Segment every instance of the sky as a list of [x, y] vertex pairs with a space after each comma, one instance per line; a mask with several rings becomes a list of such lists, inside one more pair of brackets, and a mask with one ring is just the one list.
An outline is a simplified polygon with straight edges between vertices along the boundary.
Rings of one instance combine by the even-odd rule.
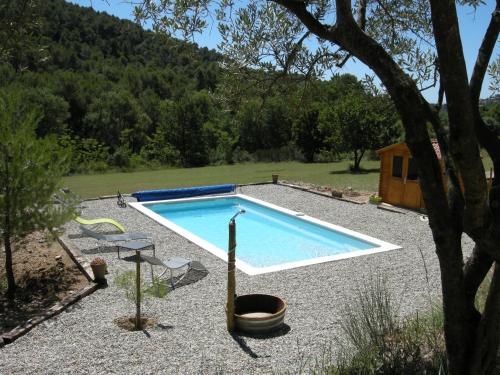
[[[495, 7], [495, 0], [486, 0], [484, 5], [475, 10], [471, 7], [458, 7], [459, 13], [460, 29], [467, 68], [470, 76], [477, 56], [477, 52], [480, 45], [492, 13]], [[102, 11], [123, 19], [133, 19], [133, 8], [129, 2], [122, 0], [66, 0], [69, 2], [78, 4], [82, 6], [92, 6], [95, 10]], [[195, 41], [200, 46], [216, 49], [219, 41], [219, 37], [216, 28], [208, 29], [201, 35], [196, 36]], [[365, 74], [373, 75], [370, 69], [361, 62], [351, 59], [339, 73], [350, 73], [355, 75], [360, 79], [364, 78]], [[423, 92], [424, 97], [431, 102], [437, 102], [437, 87]], [[481, 98], [488, 98], [491, 94], [488, 89], [489, 78], [486, 74], [481, 93]], [[500, 54], [500, 44], [497, 42], [495, 50], [491, 60]]]

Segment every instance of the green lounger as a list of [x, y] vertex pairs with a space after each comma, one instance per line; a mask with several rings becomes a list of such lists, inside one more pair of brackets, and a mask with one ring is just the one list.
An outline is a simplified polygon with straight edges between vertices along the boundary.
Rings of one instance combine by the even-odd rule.
[[78, 216], [77, 216], [73, 219], [77, 222], [83, 225], [88, 225], [103, 224], [105, 223], [110, 224], [114, 226], [123, 233], [125, 232], [125, 228], [118, 222], [112, 219], [107, 218], [87, 219], [82, 218]]

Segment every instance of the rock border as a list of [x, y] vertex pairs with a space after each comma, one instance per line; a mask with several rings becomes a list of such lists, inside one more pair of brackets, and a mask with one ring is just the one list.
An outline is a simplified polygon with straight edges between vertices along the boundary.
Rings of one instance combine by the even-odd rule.
[[0, 347], [12, 343], [17, 339], [22, 336], [41, 323], [59, 314], [78, 301], [100, 288], [100, 284], [91, 284], [70, 296], [57, 303], [40, 315], [34, 317], [25, 322], [25, 323], [18, 326], [6, 333], [2, 334], [2, 342], [0, 342]]
[[58, 302], [39, 315], [29, 319], [24, 323], [7, 332], [0, 335], [0, 348], [8, 344], [12, 343], [17, 339], [30, 331], [35, 327], [45, 321], [58, 315], [69, 307], [102, 287], [103, 285], [94, 282], [93, 278], [89, 275], [93, 275], [89, 264], [82, 255], [79, 249], [72, 244], [67, 237], [63, 236], [57, 238], [58, 242], [78, 268], [91, 284], [90, 284], [71, 295]]
[[277, 184], [280, 185], [292, 188], [298, 190], [318, 195], [324, 197], [326, 197], [342, 201], [359, 205], [363, 205], [367, 203], [363, 202], [360, 202], [346, 198], [342, 197], [337, 197], [321, 192], [311, 189], [310, 189], [297, 185], [278, 181]]

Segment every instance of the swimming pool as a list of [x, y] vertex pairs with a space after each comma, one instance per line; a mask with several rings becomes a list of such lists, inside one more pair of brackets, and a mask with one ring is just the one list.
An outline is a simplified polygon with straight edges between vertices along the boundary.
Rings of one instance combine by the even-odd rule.
[[160, 223], [227, 262], [228, 230], [228, 223], [231, 217], [241, 209], [247, 211], [237, 218], [237, 235], [236, 266], [245, 273], [253, 275], [276, 271], [368, 254], [396, 249], [400, 247], [354, 231], [338, 226], [241, 194], [227, 196], [203, 197], [151, 202], [135, 202], [130, 205]]

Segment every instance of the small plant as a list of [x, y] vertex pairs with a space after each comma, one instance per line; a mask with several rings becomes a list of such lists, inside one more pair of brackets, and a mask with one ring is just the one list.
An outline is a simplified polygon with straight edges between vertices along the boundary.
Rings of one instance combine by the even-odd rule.
[[[114, 284], [121, 289], [125, 291], [126, 298], [132, 302], [136, 303], [136, 276], [134, 271], [127, 271], [117, 275], [114, 279]], [[146, 285], [145, 281], [141, 278], [140, 281], [140, 289], [141, 303], [145, 297], [152, 296], [160, 298], [164, 298], [168, 294], [169, 288], [165, 284], [161, 283], [157, 277], [153, 277], [153, 282], [151, 286]]]
[[383, 200], [382, 197], [381, 197], [377, 195], [372, 195], [371, 197], [370, 195], [369, 201], [370, 203], [375, 204], [377, 205], [382, 203]]
[[92, 266], [105, 265], [107, 264], [104, 258], [97, 257], [93, 259], [90, 264]]
[[331, 189], [333, 190], [331, 191], [332, 197], [338, 198], [342, 198], [343, 196], [343, 192], [340, 190]]
[[158, 298], [162, 298], [166, 297], [169, 291], [169, 287], [164, 283], [161, 282], [159, 278], [155, 276], [152, 281], [152, 285], [144, 291], [148, 294]]
[[94, 276], [94, 280], [99, 283], [106, 284], [106, 282], [105, 275], [108, 273], [107, 269], [107, 265], [106, 261], [102, 258], [98, 257], [95, 257], [90, 263]]
[[[123, 289], [125, 293], [125, 297], [131, 302], [136, 303], [137, 297], [136, 279], [136, 275], [134, 271], [126, 271], [114, 277], [114, 284], [121, 289]], [[146, 286], [144, 280], [140, 277], [140, 302], [142, 302], [146, 293]]]
[[[115, 285], [122, 289], [124, 289], [126, 298], [136, 304], [136, 312], [135, 316], [126, 316], [115, 320], [115, 323], [121, 327], [130, 330], [140, 330], [152, 324], [155, 320], [141, 314], [141, 302], [148, 296], [155, 295], [161, 298], [167, 294], [167, 290], [159, 283], [157, 279], [153, 279], [153, 286], [147, 287], [144, 281], [140, 276], [140, 271], [138, 279], [135, 271], [127, 271], [116, 276], [114, 280]], [[133, 327], [131, 325], [133, 321]]]

